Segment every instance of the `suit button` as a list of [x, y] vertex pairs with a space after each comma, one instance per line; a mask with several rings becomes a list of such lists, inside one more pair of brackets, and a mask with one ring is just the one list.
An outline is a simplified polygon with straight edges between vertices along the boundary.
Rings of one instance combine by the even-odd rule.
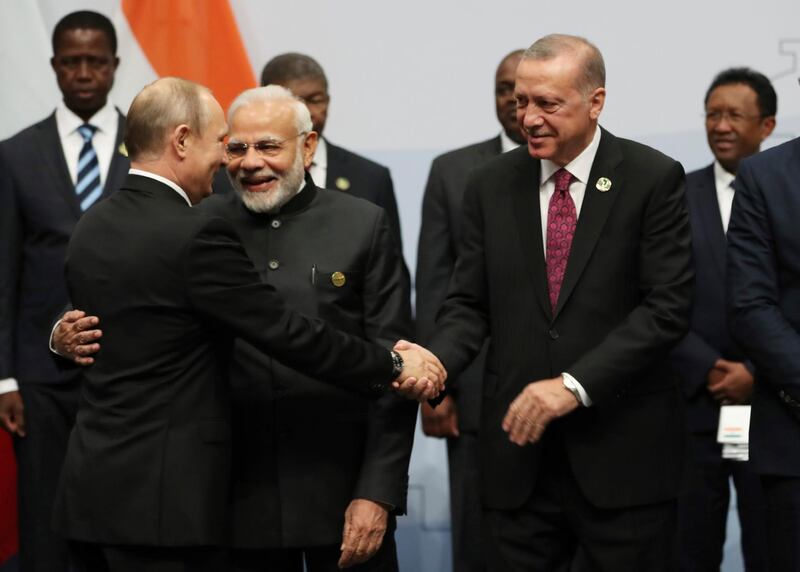
[[279, 268], [280, 264], [278, 261], [273, 259], [269, 261], [268, 266], [271, 270], [276, 270]]
[[375, 383], [370, 386], [371, 390], [377, 392], [383, 391], [384, 387], [383, 385], [376, 383]]
[[549, 337], [553, 340], [555, 340], [559, 338], [559, 334], [557, 330], [554, 329], [550, 329], [548, 333]]
[[280, 228], [281, 224], [282, 224], [280, 220], [275, 219], [271, 221], [271, 224], [272, 228], [276, 229]]

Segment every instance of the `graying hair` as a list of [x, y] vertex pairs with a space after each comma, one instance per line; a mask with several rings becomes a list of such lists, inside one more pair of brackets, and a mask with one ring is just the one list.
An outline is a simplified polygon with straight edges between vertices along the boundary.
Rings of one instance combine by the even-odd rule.
[[523, 54], [523, 59], [549, 60], [565, 54], [583, 58], [583, 70], [577, 86], [581, 92], [588, 95], [597, 88], [605, 87], [606, 77], [605, 64], [601, 53], [595, 45], [582, 37], [563, 34], [551, 34], [541, 38], [531, 45]]
[[230, 125], [235, 114], [238, 110], [244, 106], [256, 103], [269, 103], [281, 101], [288, 101], [295, 112], [295, 125], [298, 133], [306, 133], [312, 131], [313, 127], [309, 110], [303, 100], [294, 95], [290, 90], [284, 87], [276, 85], [270, 85], [266, 86], [249, 89], [239, 94], [229, 107], [227, 118]]
[[167, 134], [180, 125], [185, 124], [197, 135], [202, 135], [208, 121], [208, 109], [203, 100], [204, 95], [212, 96], [210, 90], [202, 85], [176, 77], [164, 77], [148, 85], [134, 98], [127, 115], [125, 135], [125, 144], [131, 160], [158, 157], [163, 150]]

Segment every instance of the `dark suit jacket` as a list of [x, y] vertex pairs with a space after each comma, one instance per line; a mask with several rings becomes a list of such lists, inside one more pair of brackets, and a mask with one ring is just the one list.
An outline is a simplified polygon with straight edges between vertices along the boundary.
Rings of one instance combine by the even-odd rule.
[[[487, 335], [491, 335], [483, 389], [482, 418], [480, 430], [484, 506], [499, 509], [516, 509], [528, 499], [536, 480], [541, 445], [521, 447], [512, 444], [500, 426], [510, 404], [528, 383], [569, 372], [584, 386], [595, 405], [578, 409], [546, 430], [562, 436], [570, 463], [583, 492], [595, 506], [615, 508], [646, 504], [676, 497], [681, 477], [685, 428], [681, 396], [668, 364], [668, 352], [687, 332], [692, 284], [690, 233], [683, 192], [684, 171], [678, 163], [650, 148], [603, 132], [584, 198], [555, 315], [549, 305], [542, 239], [538, 185], [541, 162], [530, 157], [525, 147], [499, 156], [473, 172], [465, 195], [463, 244], [448, 297], [437, 320], [437, 334], [429, 346], [450, 371], [457, 374], [474, 358]], [[613, 187], [606, 193], [595, 188], [600, 176], [610, 179]]]
[[750, 434], [751, 465], [761, 474], [800, 476], [800, 233], [797, 228], [800, 217], [800, 137], [746, 159], [740, 164], [735, 184], [736, 191], [728, 235], [728, 295], [732, 333], [759, 371], [752, 402]]
[[[383, 208], [387, 214], [388, 223], [399, 250], [405, 289], [410, 292], [410, 275], [402, 253], [402, 242], [400, 221], [391, 176], [388, 168], [352, 152], [332, 144], [326, 139], [328, 158], [326, 181], [315, 181], [319, 186], [327, 189], [336, 190], [364, 199]], [[232, 187], [224, 168], [217, 173], [214, 182], [214, 193], [225, 194], [232, 192]], [[346, 179], [349, 187], [341, 190], [336, 183], [339, 178]], [[407, 305], [410, 313], [410, 298]]]
[[695, 292], [690, 331], [673, 351], [673, 364], [682, 381], [684, 394], [687, 401], [687, 413], [690, 429], [696, 433], [716, 433], [719, 419], [719, 405], [707, 389], [707, 375], [718, 358], [743, 362], [745, 358], [740, 349], [730, 336], [725, 303], [726, 287], [725, 259], [727, 244], [718, 204], [713, 165], [687, 175], [686, 192], [692, 231], [692, 251], [695, 264]]
[[326, 138], [327, 150], [327, 180], [324, 185], [327, 189], [339, 189], [336, 183], [337, 179], [342, 178], [348, 179], [350, 186], [345, 192], [365, 199], [381, 207], [386, 211], [390, 229], [397, 243], [401, 256], [403, 279], [410, 293], [410, 275], [402, 253], [402, 238], [400, 220], [391, 176], [388, 168], [357, 154], [332, 144]]
[[[31, 126], [0, 144], [0, 378], [15, 377], [21, 383], [56, 383], [75, 378], [78, 374], [77, 368], [65, 368], [54, 360], [47, 343], [53, 321], [67, 303], [66, 285], [63, 276], [67, 244], [81, 213], [79, 204], [64, 156], [57, 129], [55, 113], [44, 120]], [[129, 167], [129, 160], [117, 152], [124, 133], [124, 118], [120, 113], [115, 149], [105, 181], [104, 197], [120, 185]]]
[[[448, 288], [460, 250], [463, 220], [462, 210], [464, 194], [468, 177], [474, 169], [502, 152], [500, 136], [488, 140], [451, 151], [437, 157], [432, 163], [423, 199], [421, 226], [418, 247], [416, 282], [416, 325], [420, 343], [426, 344], [434, 335], [436, 314], [446, 298]], [[485, 358], [485, 348], [476, 360], [456, 378], [452, 376], [448, 377], [448, 392], [457, 400], [459, 431], [477, 432], [479, 424], [481, 395], [480, 390]]]
[[68, 249], [67, 280], [72, 303], [91, 314], [103, 317], [104, 341], [94, 365], [84, 369], [83, 400], [70, 440], [57, 497], [54, 522], [57, 531], [67, 538], [104, 544], [163, 545], [209, 545], [223, 542], [229, 508], [230, 434], [230, 401], [227, 369], [232, 337], [241, 337], [292, 367], [332, 382], [348, 383], [351, 387], [382, 391], [391, 376], [392, 364], [387, 350], [290, 311], [273, 288], [263, 283], [229, 222], [188, 205], [175, 191], [152, 179], [129, 174], [121, 190], [88, 211], [76, 227]]
[[[248, 548], [336, 545], [341, 541], [345, 511], [352, 498], [362, 498], [394, 504], [399, 514], [405, 512], [407, 478], [417, 411], [416, 403], [389, 393], [375, 402], [291, 370], [245, 341], [237, 340], [232, 360], [234, 497], [233, 545]], [[213, 197], [203, 202], [200, 208], [232, 222], [263, 280], [274, 287], [290, 307], [319, 318], [347, 332], [391, 346], [399, 339], [410, 336], [410, 316], [407, 311], [408, 292], [402, 284], [399, 260], [383, 210], [363, 200], [315, 187], [308, 176], [306, 188], [275, 214], [256, 214], [247, 210], [235, 194]], [[330, 279], [335, 271], [344, 273], [345, 283], [337, 288]], [[316, 266], [316, 281], [311, 282], [311, 268]], [[268, 262], [277, 261], [280, 265], [273, 270]]]

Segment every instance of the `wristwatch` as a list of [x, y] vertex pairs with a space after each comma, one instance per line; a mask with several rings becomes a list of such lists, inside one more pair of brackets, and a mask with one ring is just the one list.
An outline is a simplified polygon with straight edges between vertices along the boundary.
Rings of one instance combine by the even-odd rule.
[[402, 373], [404, 368], [404, 361], [401, 355], [392, 349], [391, 354], [393, 368], [392, 373], [392, 380], [396, 380]]

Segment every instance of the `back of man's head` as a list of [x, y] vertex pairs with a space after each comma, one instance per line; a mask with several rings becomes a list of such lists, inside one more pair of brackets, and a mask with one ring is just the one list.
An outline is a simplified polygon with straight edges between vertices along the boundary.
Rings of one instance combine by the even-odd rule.
[[203, 97], [212, 93], [203, 86], [180, 78], [166, 77], [155, 81], [144, 88], [134, 99], [128, 112], [126, 125], [125, 144], [131, 161], [153, 160], [161, 156], [167, 144], [168, 138], [172, 131], [180, 125], [186, 125], [196, 134], [201, 134], [207, 122], [207, 108]]
[[84, 10], [70, 13], [63, 17], [55, 26], [52, 36], [52, 46], [54, 55], [57, 52], [60, 39], [64, 33], [71, 30], [82, 29], [98, 30], [106, 35], [113, 55], [116, 55], [117, 49], [117, 38], [114, 26], [110, 20], [105, 16], [99, 13], [92, 11]]
[[294, 52], [289, 52], [274, 57], [264, 66], [261, 76], [261, 86], [266, 86], [271, 84], [284, 85], [289, 82], [308, 79], [320, 80], [327, 91], [328, 83], [324, 71], [320, 64], [310, 56]]

